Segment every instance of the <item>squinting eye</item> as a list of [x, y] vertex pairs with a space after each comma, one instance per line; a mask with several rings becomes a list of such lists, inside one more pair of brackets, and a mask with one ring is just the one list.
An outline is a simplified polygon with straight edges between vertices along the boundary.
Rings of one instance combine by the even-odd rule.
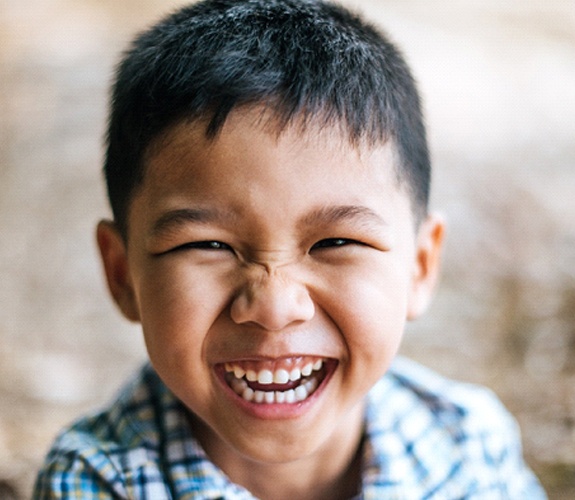
[[207, 248], [212, 249], [220, 250], [221, 249], [227, 249], [231, 248], [227, 245], [218, 241], [209, 241], [204, 243], [208, 244], [207, 245]]
[[353, 240], [341, 238], [330, 238], [319, 241], [312, 246], [312, 250], [317, 249], [322, 249], [326, 248], [339, 247], [355, 243], [358, 243]]
[[217, 241], [200, 241], [194, 242], [186, 243], [175, 248], [175, 250], [193, 249], [214, 250], [231, 250], [230, 246], [224, 243]]

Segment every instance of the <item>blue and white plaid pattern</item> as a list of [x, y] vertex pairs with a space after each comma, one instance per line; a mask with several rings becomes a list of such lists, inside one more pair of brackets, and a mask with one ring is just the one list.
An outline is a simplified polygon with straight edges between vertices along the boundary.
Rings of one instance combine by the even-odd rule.
[[[399, 358], [390, 370], [369, 393], [366, 415], [361, 495], [357, 498], [379, 500], [524, 499], [535, 500], [547, 498], [537, 480], [523, 462], [517, 427], [514, 421], [494, 396], [485, 389], [449, 381], [410, 361]], [[80, 421], [62, 433], [53, 446], [37, 479], [34, 499], [56, 499], [199, 499], [254, 500], [253, 496], [243, 488], [230, 482], [223, 472], [212, 464], [191, 434], [185, 410], [148, 365], [108, 410]]]

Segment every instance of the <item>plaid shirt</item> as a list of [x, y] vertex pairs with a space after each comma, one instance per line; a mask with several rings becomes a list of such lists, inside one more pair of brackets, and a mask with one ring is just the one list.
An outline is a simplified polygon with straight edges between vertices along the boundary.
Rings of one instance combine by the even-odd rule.
[[[410, 361], [399, 359], [368, 394], [365, 421], [361, 499], [435, 500], [466, 499], [544, 499], [545, 494], [522, 460], [517, 425], [493, 395], [484, 389], [449, 381]], [[183, 407], [148, 365], [108, 410], [91, 417], [82, 419], [61, 434], [55, 443], [37, 480], [34, 499], [58, 498], [105, 499], [109, 498], [150, 499], [203, 499], [254, 500], [246, 489], [232, 483], [208, 458], [191, 433]]]

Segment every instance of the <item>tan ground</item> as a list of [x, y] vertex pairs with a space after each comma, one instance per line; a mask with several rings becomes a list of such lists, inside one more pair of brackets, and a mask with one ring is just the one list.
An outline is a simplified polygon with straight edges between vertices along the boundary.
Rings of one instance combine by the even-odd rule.
[[[408, 330], [404, 352], [450, 376], [490, 385], [516, 415], [522, 427], [526, 454], [553, 498], [575, 498], [575, 90], [575, 3], [571, 0], [357, 0], [351, 3], [376, 17], [402, 45], [418, 76], [426, 102], [435, 167], [434, 205], [446, 215], [450, 225], [444, 279], [431, 313]], [[107, 400], [145, 355], [137, 329], [124, 323], [106, 297], [94, 248], [93, 226], [107, 212], [100, 175], [106, 89], [118, 53], [135, 31], [181, 2], [161, 0], [30, 0], [23, 2], [0, 0], [0, 498], [28, 497], [36, 469], [56, 431], [74, 416]]]

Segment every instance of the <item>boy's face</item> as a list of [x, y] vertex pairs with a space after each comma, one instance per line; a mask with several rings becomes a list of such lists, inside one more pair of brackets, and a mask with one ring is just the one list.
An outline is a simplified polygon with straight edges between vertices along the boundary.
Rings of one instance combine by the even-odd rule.
[[142, 323], [151, 362], [166, 384], [207, 426], [201, 439], [208, 452], [229, 453], [264, 462], [286, 462], [324, 452], [332, 446], [355, 446], [361, 426], [362, 398], [387, 369], [397, 351], [406, 320], [419, 314], [428, 300], [436, 276], [442, 232], [441, 222], [428, 218], [416, 232], [408, 193], [398, 185], [391, 146], [354, 148], [338, 131], [309, 128], [305, 135], [295, 126], [278, 135], [258, 123], [258, 112], [233, 112], [215, 140], [205, 139], [204, 128], [192, 123], [176, 127], [152, 150], [143, 184], [136, 192], [131, 207], [127, 248], [110, 223], [99, 224], [98, 237], [111, 291], [126, 316]]

